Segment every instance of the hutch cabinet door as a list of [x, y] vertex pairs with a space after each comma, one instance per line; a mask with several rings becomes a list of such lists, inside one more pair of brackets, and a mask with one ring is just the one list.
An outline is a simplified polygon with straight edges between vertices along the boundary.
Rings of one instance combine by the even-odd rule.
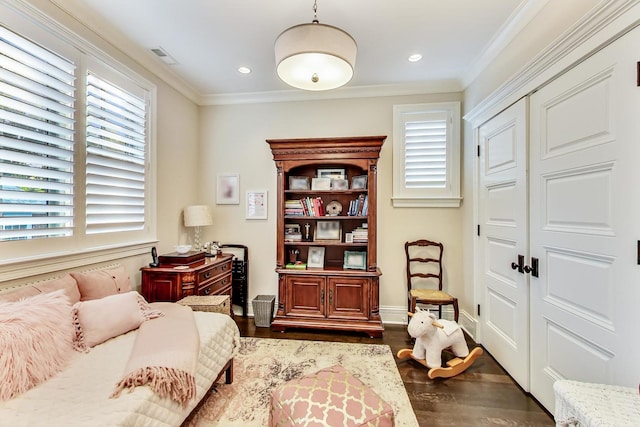
[[366, 278], [348, 277], [328, 277], [328, 290], [329, 294], [328, 309], [328, 318], [335, 318], [359, 320], [367, 320], [369, 313], [369, 287], [370, 280]]
[[304, 276], [288, 275], [285, 284], [286, 289], [285, 293], [286, 297], [285, 308], [285, 315], [290, 316], [319, 317], [325, 318], [325, 278], [322, 276]]

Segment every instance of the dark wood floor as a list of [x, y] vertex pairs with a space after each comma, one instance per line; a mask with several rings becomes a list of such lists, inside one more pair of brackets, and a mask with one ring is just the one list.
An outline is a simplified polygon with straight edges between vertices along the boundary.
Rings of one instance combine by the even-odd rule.
[[[493, 358], [486, 352], [465, 372], [453, 378], [430, 380], [427, 375], [427, 369], [413, 361], [395, 359], [415, 413], [421, 426], [549, 426], [555, 425], [551, 415], [546, 412], [532, 397], [522, 391]], [[403, 348], [412, 348], [412, 343], [404, 325], [386, 325], [382, 339], [372, 339], [362, 333], [349, 333], [326, 331], [298, 330], [289, 330], [283, 333], [270, 331], [270, 328], [256, 328], [253, 319], [235, 316], [242, 336], [285, 339], [293, 339], [381, 344], [388, 344], [394, 353]], [[470, 349], [477, 345], [469, 340]]]

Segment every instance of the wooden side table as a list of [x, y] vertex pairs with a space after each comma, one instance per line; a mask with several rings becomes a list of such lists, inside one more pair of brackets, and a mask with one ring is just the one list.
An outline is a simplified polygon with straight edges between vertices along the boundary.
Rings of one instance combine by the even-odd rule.
[[192, 296], [188, 296], [176, 302], [182, 305], [188, 305], [195, 311], [213, 312], [232, 315], [230, 297], [227, 295], [221, 295], [199, 296], [194, 295]]

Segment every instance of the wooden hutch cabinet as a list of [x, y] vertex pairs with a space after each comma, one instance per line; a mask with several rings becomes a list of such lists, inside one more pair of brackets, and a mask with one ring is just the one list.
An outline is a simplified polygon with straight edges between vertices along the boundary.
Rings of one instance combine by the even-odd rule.
[[279, 277], [278, 304], [277, 312], [271, 326], [273, 330], [282, 331], [290, 327], [358, 331], [380, 338], [384, 329], [379, 314], [379, 278], [382, 274], [377, 265], [376, 231], [377, 203], [376, 190], [379, 153], [386, 136], [366, 136], [360, 137], [297, 139], [268, 139], [277, 170], [277, 224], [276, 271]]

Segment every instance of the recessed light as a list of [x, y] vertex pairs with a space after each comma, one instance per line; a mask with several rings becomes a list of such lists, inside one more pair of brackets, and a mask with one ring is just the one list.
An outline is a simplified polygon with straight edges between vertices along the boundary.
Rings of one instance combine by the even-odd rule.
[[242, 73], [243, 74], [247, 74], [251, 73], [251, 69], [243, 66], [238, 68], [238, 72]]
[[413, 54], [407, 58], [411, 62], [416, 62], [421, 60], [422, 59], [422, 55], [420, 54]]

